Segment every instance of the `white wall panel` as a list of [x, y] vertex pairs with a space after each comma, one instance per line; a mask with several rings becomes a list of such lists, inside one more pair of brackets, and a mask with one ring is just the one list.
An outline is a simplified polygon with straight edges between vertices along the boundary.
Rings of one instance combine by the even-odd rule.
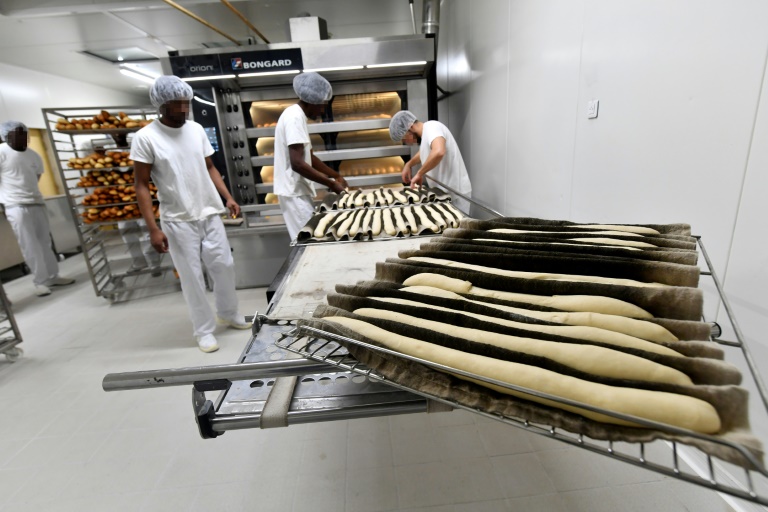
[[149, 104], [146, 90], [131, 94], [52, 75], [0, 63], [0, 120], [14, 119], [23, 122], [32, 128], [48, 128], [44, 124], [41, 108], [52, 107], [74, 107], [140, 105]]
[[[503, 210], [510, 215], [555, 218], [568, 218], [574, 145], [575, 108], [578, 92], [580, 55], [584, 13], [583, 1], [559, 0], [542, 2], [533, 0], [512, 2], [509, 23], [509, 57], [510, 61], [507, 116], [508, 126], [506, 145], [508, 153], [506, 203]], [[476, 113], [478, 117], [487, 116], [492, 112]]]

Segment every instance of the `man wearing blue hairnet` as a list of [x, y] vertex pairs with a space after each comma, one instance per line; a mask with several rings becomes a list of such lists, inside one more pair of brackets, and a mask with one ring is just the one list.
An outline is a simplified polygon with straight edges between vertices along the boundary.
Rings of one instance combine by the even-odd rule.
[[36, 295], [41, 296], [49, 295], [51, 291], [50, 287], [68, 285], [74, 283], [74, 279], [59, 276], [58, 262], [52, 248], [51, 243], [49, 223], [43, 198], [38, 186], [38, 180], [44, 171], [42, 159], [34, 150], [28, 148], [28, 129], [22, 122], [9, 121], [0, 125], [0, 137], [6, 143], [0, 144], [0, 202], [4, 205], [7, 218], [11, 225], [26, 263], [33, 274], [33, 281]]
[[[471, 197], [472, 188], [467, 171], [457, 144], [447, 127], [438, 121], [420, 122], [412, 112], [405, 110], [395, 114], [390, 123], [390, 135], [393, 141], [420, 145], [419, 152], [404, 165], [402, 172], [403, 183], [410, 184], [414, 187], [422, 185], [424, 178], [431, 177], [466, 197]], [[469, 202], [461, 198], [453, 198], [454, 206], [469, 214]], [[413, 175], [413, 167], [421, 163], [420, 169]]]
[[[218, 351], [218, 343], [213, 333], [217, 323], [239, 329], [246, 329], [250, 327], [238, 310], [238, 301], [235, 291], [234, 263], [221, 215], [228, 210], [234, 217], [241, 211], [224, 184], [220, 174], [210, 158], [214, 151], [202, 126], [187, 119], [193, 92], [190, 86], [175, 76], [160, 76], [154, 83], [150, 91], [150, 101], [159, 110], [160, 118], [137, 132], [132, 144], [131, 157], [134, 161], [135, 185], [138, 203], [149, 231], [151, 244], [160, 253], [169, 252], [180, 277], [183, 295], [188, 306], [198, 347], [204, 352]], [[213, 313], [206, 296], [201, 260], [212, 280], [217, 314]], [[150, 176], [158, 190], [162, 231], [155, 220], [149, 187]], [[227, 202], [225, 209], [220, 196]]]
[[278, 197], [281, 210], [291, 239], [295, 239], [298, 233], [310, 219], [313, 213], [312, 199], [315, 195], [314, 182], [327, 186], [332, 191], [340, 193], [347, 187], [347, 183], [341, 175], [329, 167], [314, 155], [307, 127], [307, 119], [319, 117], [332, 97], [332, 88], [330, 83], [317, 73], [309, 72], [297, 75], [293, 81], [293, 87], [299, 99], [298, 103], [285, 109], [278, 121], [275, 134], [274, 169], [274, 192]]

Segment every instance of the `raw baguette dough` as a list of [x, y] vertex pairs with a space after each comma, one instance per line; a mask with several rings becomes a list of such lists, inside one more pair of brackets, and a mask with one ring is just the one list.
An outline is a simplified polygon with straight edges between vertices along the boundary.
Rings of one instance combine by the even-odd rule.
[[371, 231], [373, 236], [379, 236], [381, 232], [382, 226], [382, 210], [374, 210]]
[[[661, 325], [626, 317], [592, 312], [547, 312], [501, 305], [468, 299], [453, 292], [432, 287], [420, 286], [414, 286], [400, 289], [406, 292], [465, 301], [482, 306], [549, 322], [577, 326], [594, 327], [628, 335], [655, 343], [675, 342], [679, 339]], [[676, 351], [662, 347], [671, 352], [659, 352], [679, 355]], [[642, 350], [653, 350], [646, 348]]]
[[392, 192], [397, 202], [401, 204], [407, 205], [409, 201], [402, 191], [398, 190], [393, 190]]
[[365, 204], [368, 206], [374, 206], [376, 205], [376, 201], [375, 194], [372, 190], [371, 192], [367, 193], [365, 197]]
[[614, 231], [609, 230], [591, 231], [576, 232], [572, 231], [551, 231], [529, 230], [505, 228], [498, 228], [488, 230], [491, 232], [511, 234], [529, 234], [531, 233], [540, 234], [593, 234], [597, 235], [614, 236], [642, 237], [644, 236], [637, 233]]
[[580, 371], [593, 375], [617, 379], [624, 379], [676, 385], [693, 385], [691, 379], [683, 372], [643, 358], [608, 348], [597, 346], [554, 342], [532, 338], [513, 336], [452, 325], [416, 317], [382, 309], [368, 308], [361, 308], [354, 311], [356, 315], [392, 321], [472, 341], [523, 353], [547, 358]]
[[430, 220], [422, 209], [422, 206], [414, 206], [413, 211], [418, 218], [421, 224], [422, 225], [434, 232], [437, 233], [439, 230], [438, 226], [436, 225]]
[[[327, 317], [322, 320], [346, 327], [393, 350], [470, 373], [483, 376], [511, 384], [613, 411], [635, 416], [707, 434], [714, 434], [720, 430], [721, 424], [717, 411], [708, 402], [688, 396], [670, 393], [609, 386], [562, 375], [536, 367], [503, 361], [450, 349], [392, 333], [362, 321], [345, 317]], [[594, 420], [613, 424], [639, 426], [613, 417], [548, 400], [462, 376], [455, 376], [462, 379], [472, 381], [500, 392], [576, 413]]]
[[424, 205], [425, 212], [428, 212], [431, 217], [437, 223], [438, 227], [441, 231], [448, 226], [448, 222], [443, 216], [440, 211], [437, 210], [434, 206], [434, 204]]
[[347, 211], [340, 213], [338, 216], [331, 225], [331, 228], [343, 222], [346, 218], [352, 214], [352, 212], [348, 211]]
[[373, 216], [374, 211], [371, 209], [367, 209], [365, 215], [364, 215], [361, 229], [364, 235], [365, 236], [371, 232], [371, 224]]
[[[477, 238], [471, 240], [475, 241], [490, 242], [497, 242], [517, 244], [522, 244], [541, 243], [543, 242], [534, 242], [514, 240], [496, 239]], [[596, 247], [602, 248], [621, 249], [629, 250], [634, 251], [640, 251], [641, 249], [636, 247], [624, 246], [597, 245]], [[574, 244], [559, 242], [544, 242], [550, 245], [583, 246], [580, 244]], [[584, 239], [587, 240], [595, 240], [593, 239]]]
[[645, 235], [660, 235], [660, 232], [652, 228], [641, 226], [614, 225], [596, 224], [590, 224], [586, 225], [579, 224], [570, 227], [582, 229], [589, 229], [608, 230], [630, 232]]
[[462, 294], [474, 295], [508, 301], [525, 303], [567, 311], [580, 312], [595, 312], [632, 318], [654, 318], [651, 314], [638, 306], [621, 300], [609, 297], [586, 295], [574, 295], [546, 296], [491, 290], [475, 287], [471, 282], [433, 273], [420, 273], [406, 279], [403, 284], [407, 286], [429, 286]]
[[459, 221], [464, 218], [465, 218], [465, 215], [459, 210], [456, 207], [449, 203], [447, 203], [444, 205]]
[[325, 236], [328, 225], [338, 214], [337, 212], [333, 212], [325, 215], [318, 223], [315, 229], [313, 234], [315, 238], [321, 238]]
[[382, 189], [382, 194], [384, 197], [387, 205], [391, 205], [395, 203], [395, 200], [393, 195], [389, 189]]
[[348, 201], [350, 197], [348, 193], [344, 192], [343, 192], [341, 196], [338, 200], [338, 208], [341, 209], [345, 209], [347, 206], [347, 201]]
[[366, 195], [361, 191], [363, 190], [358, 190], [355, 199], [354, 203], [356, 207], [363, 207], [365, 202], [365, 199]]
[[392, 236], [396, 236], [397, 232], [392, 219], [392, 213], [391, 209], [387, 208], [387, 209], [382, 210], [384, 229], [387, 235]]
[[457, 228], [459, 225], [458, 218], [452, 215], [450, 211], [446, 208], [444, 208], [442, 204], [438, 203], [434, 203], [434, 207], [438, 209], [443, 215], [446, 221], [449, 222], [452, 228]]
[[406, 188], [403, 192], [409, 198], [409, 202], [414, 203], [419, 203], [421, 200], [421, 196], [410, 188]]
[[552, 280], [595, 283], [612, 285], [629, 286], [644, 288], [659, 288], [668, 286], [660, 283], [648, 283], [629, 279], [611, 278], [596, 276], [585, 276], [574, 274], [561, 274], [537, 272], [513, 271], [494, 268], [437, 258], [413, 256], [407, 259], [410, 260], [430, 263], [454, 268], [458, 268], [477, 271], [490, 274], [517, 278], [541, 280]]
[[639, 349], [658, 354], [682, 357], [680, 353], [668, 348], [634, 336], [589, 326], [579, 326], [563, 325], [555, 326], [518, 322], [501, 318], [452, 309], [398, 298], [376, 297], [370, 299], [382, 302], [427, 308], [445, 312], [462, 314], [479, 320], [513, 328], [601, 343], [618, 347]]
[[395, 222], [397, 231], [405, 235], [409, 235], [409, 230], [405, 221], [403, 217], [403, 208], [393, 208], [392, 210], [394, 217]]
[[605, 244], [605, 245], [644, 248], [656, 248], [656, 246], [652, 244], [644, 242], [628, 240], [622, 240], [599, 237], [594, 238], [569, 238], [569, 240], [581, 242]]
[[349, 236], [354, 239], [360, 231], [361, 227], [362, 219], [366, 211], [361, 209], [357, 213], [349, 231]]
[[406, 219], [409, 226], [411, 232], [418, 235], [419, 230], [419, 226], [414, 215], [412, 211], [412, 207], [408, 206], [403, 208], [402, 209], [403, 213]]
[[353, 213], [348, 216], [344, 222], [342, 222], [336, 233], [336, 237], [340, 239], [342, 237], [348, 233], [350, 227], [355, 219], [356, 213]]
[[381, 188], [376, 190], [375, 191], [376, 201], [378, 206], [386, 206], [386, 201], [383, 194], [383, 189]]

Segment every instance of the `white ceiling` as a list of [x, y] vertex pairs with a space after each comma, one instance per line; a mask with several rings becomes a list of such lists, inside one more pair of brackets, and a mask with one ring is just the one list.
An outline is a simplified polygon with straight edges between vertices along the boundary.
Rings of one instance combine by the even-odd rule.
[[[140, 82], [120, 74], [118, 66], [80, 53], [86, 51], [138, 47], [159, 57], [166, 55], [169, 49], [181, 50], [203, 48], [205, 44], [234, 45], [230, 41], [160, 0], [142, 1], [90, 0], [1, 0], [0, 5], [0, 62], [87, 82], [133, 93], [142, 86]], [[258, 1], [231, 1], [271, 43], [289, 41], [286, 27], [287, 19], [305, 13], [324, 18], [334, 39], [354, 37], [371, 37], [408, 34], [412, 32], [408, 0], [256, 0]], [[254, 43], [263, 43], [227, 7], [217, 0], [176, 0], [182, 5], [237, 40], [247, 41], [250, 36]], [[421, 2], [417, 2], [417, 28]], [[159, 72], [159, 64], [149, 65]]]

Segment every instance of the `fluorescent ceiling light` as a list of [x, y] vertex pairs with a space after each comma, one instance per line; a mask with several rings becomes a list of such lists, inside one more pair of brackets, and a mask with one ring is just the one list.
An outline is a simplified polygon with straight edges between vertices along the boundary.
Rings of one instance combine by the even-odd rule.
[[237, 77], [233, 73], [228, 75], [216, 75], [212, 76], [192, 77], [182, 78], [182, 80], [186, 82], [195, 81], [211, 80], [224, 79], [231, 79]]
[[409, 62], [405, 62], [393, 63], [381, 64], [367, 65], [366, 68], [378, 68], [395, 67], [414, 66], [421, 65], [425, 65], [428, 61], [413, 61]]
[[305, 69], [302, 71], [306, 72], [318, 72], [339, 71], [352, 70], [363, 69], [364, 66], [360, 65], [361, 66], [354, 66], [332, 67], [325, 68]]
[[143, 82], [150, 84], [154, 84], [154, 79], [150, 77], [129, 69], [121, 68], [120, 73], [124, 75]]
[[119, 66], [124, 69], [128, 69], [135, 72], [146, 76], [154, 80], [160, 76], [160, 74], [150, 69], [148, 69], [139, 64], [127, 63], [123, 63]]
[[284, 70], [282, 71], [278, 71], [258, 72], [239, 74], [236, 76], [239, 78], [253, 77], [264, 76], [278, 75], [291, 74], [295, 74], [299, 73], [299, 70]]
[[193, 96], [194, 100], [195, 100], [201, 103], [212, 106], [216, 106], [216, 104], [207, 100], [201, 98], [197, 96]]

